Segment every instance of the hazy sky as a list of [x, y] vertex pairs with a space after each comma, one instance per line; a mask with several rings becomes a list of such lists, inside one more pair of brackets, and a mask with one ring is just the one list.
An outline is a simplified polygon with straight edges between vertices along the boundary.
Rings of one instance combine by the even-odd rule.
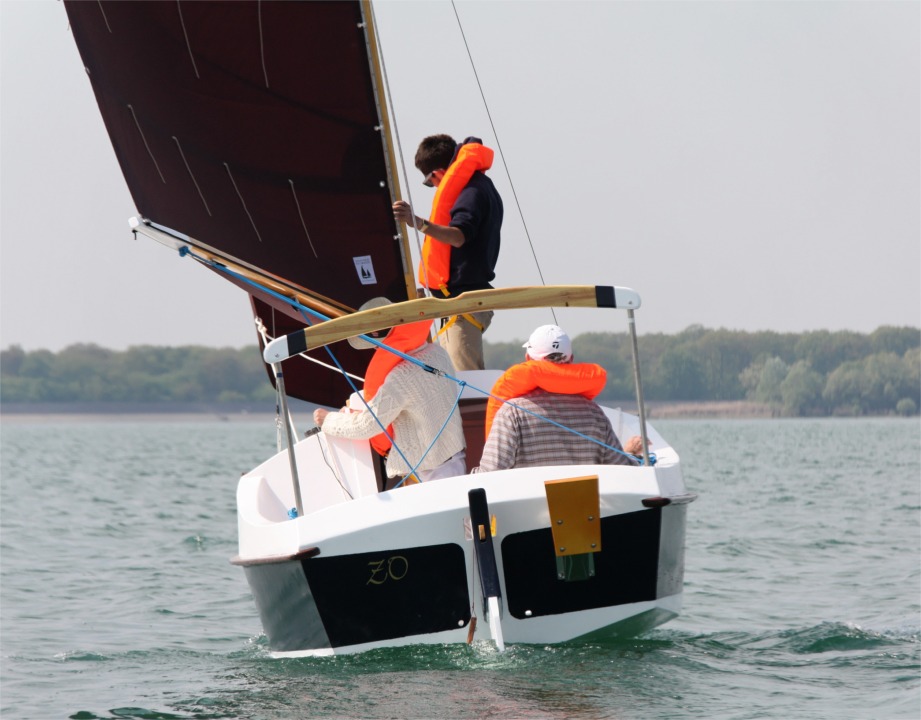
[[[516, 201], [516, 196], [547, 284], [610, 284], [634, 287], [644, 299], [637, 318], [639, 332], [677, 332], [692, 324], [743, 330], [872, 330], [883, 324], [921, 326], [921, 6], [912, 2], [466, 2], [455, 3], [489, 109], [487, 115], [450, 2], [387, 1], [375, 5], [402, 148], [418, 213], [427, 216], [433, 191], [423, 188], [411, 160], [420, 137], [437, 132], [481, 136], [488, 145], [502, 144], [492, 172], [507, 206], [496, 286], [540, 283]], [[256, 341], [246, 293], [150, 240], [133, 241], [126, 220], [135, 213], [59, 1], [1, 0], [1, 52], [0, 347], [60, 349], [75, 342], [91, 342], [118, 349], [138, 344], [248, 345]], [[485, 337], [494, 342], [526, 337], [534, 325], [552, 321], [546, 312], [501, 313]], [[575, 309], [557, 313], [569, 333], [626, 328], [621, 313]]]

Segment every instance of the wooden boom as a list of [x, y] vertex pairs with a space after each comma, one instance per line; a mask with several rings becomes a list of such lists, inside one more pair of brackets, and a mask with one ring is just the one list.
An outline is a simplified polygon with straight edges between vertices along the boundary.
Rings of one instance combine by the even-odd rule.
[[303, 288], [296, 287], [281, 278], [242, 261], [220, 253], [206, 244], [191, 238], [179, 237], [163, 231], [137, 218], [129, 218], [129, 224], [133, 233], [143, 235], [160, 243], [177, 250], [187, 249], [194, 250], [194, 255], [213, 264], [221, 265], [240, 276], [279, 294], [289, 298], [310, 309], [329, 317], [339, 317], [348, 314], [352, 309], [348, 306], [336, 303], [330, 299], [307, 294]]
[[273, 340], [266, 347], [263, 354], [266, 363], [277, 363], [294, 355], [352, 337], [408, 323], [488, 310], [545, 307], [583, 307], [637, 309], [641, 303], [639, 295], [631, 288], [608, 286], [535, 286], [481, 290], [465, 292], [455, 298], [439, 299], [428, 297], [371, 309], [336, 318]]

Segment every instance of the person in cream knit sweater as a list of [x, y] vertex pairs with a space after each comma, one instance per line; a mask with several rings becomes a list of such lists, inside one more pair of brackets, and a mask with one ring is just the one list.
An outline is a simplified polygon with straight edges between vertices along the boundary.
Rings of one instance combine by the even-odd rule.
[[[415, 473], [419, 480], [425, 481], [466, 474], [465, 442], [461, 418], [455, 402], [457, 391], [452, 381], [432, 374], [405, 360], [401, 360], [387, 375], [383, 383], [368, 403], [371, 413], [362, 407], [358, 412], [315, 410], [313, 419], [326, 435], [355, 439], [368, 439], [382, 432], [372, 412], [385, 427], [392, 424], [394, 446], [387, 455], [386, 466], [388, 477], [407, 475], [418, 464]], [[426, 343], [407, 354], [430, 366], [447, 373], [454, 373], [448, 354], [437, 344]], [[444, 424], [444, 430], [438, 434]]]

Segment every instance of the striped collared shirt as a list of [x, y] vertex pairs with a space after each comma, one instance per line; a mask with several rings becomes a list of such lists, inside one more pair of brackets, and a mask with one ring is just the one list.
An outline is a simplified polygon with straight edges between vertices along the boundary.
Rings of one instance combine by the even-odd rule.
[[[578, 395], [552, 393], [542, 390], [536, 390], [504, 404], [496, 414], [484, 448], [479, 467], [479, 472], [522, 467], [573, 464], [610, 464], [637, 465], [636, 461], [625, 454], [604, 411], [593, 401]], [[577, 435], [546, 421], [543, 416], [611, 447], [605, 447]]]

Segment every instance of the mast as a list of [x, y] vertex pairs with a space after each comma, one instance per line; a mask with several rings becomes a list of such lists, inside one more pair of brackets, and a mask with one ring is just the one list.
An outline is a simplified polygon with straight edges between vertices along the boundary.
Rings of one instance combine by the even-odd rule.
[[[396, 201], [402, 196], [397, 168], [396, 158], [392, 141], [393, 135], [387, 107], [387, 95], [383, 80], [383, 73], [380, 61], [381, 55], [377, 42], [376, 28], [373, 21], [374, 15], [370, 0], [361, 0], [360, 4], [366, 41], [368, 49], [369, 66], [372, 72], [372, 85], [381, 123], [380, 129], [392, 201]], [[404, 280], [408, 299], [416, 296], [416, 284], [414, 271], [411, 265], [411, 255], [408, 234], [404, 223], [397, 223], [398, 242], [403, 262]]]

